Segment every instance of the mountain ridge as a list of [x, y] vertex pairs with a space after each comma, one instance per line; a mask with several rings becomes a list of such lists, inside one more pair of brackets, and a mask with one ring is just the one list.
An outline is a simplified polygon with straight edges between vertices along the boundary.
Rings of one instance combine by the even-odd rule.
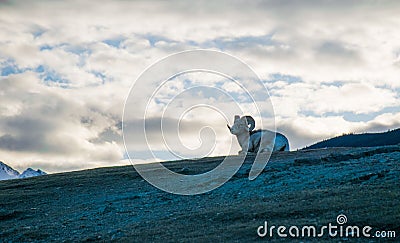
[[305, 147], [301, 150], [314, 149], [324, 148], [339, 147], [366, 147], [387, 146], [400, 144], [400, 128], [392, 130], [386, 132], [374, 133], [369, 133], [355, 134], [351, 133], [327, 139]]
[[0, 180], [22, 179], [25, 178], [34, 177], [36, 176], [47, 175], [47, 173], [39, 169], [35, 170], [31, 168], [28, 168], [21, 173], [14, 169], [10, 166], [1, 161], [0, 162]]

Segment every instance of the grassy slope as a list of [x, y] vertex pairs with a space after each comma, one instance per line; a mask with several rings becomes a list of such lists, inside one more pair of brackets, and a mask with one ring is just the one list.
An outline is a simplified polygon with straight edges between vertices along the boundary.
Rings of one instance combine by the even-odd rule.
[[[336, 222], [336, 216], [340, 213], [346, 214], [351, 225], [369, 225], [377, 229], [396, 230], [400, 235], [400, 209], [399, 205], [400, 191], [400, 149], [397, 145], [393, 147], [332, 149], [291, 152], [281, 152], [274, 154], [265, 171], [254, 181], [248, 181], [248, 171], [254, 158], [249, 156], [240, 171], [225, 185], [213, 191], [202, 195], [190, 196], [180, 196], [166, 193], [153, 187], [146, 182], [130, 167], [114, 167], [51, 175], [35, 178], [0, 182], [0, 241], [81, 241], [92, 240], [107, 241], [111, 240], [122, 241], [130, 240], [139, 242], [150, 241], [259, 241], [256, 230], [266, 220], [273, 225], [313, 225], [320, 226]], [[219, 163], [222, 158], [207, 158], [203, 160], [171, 162], [166, 166], [178, 172], [184, 167], [185, 173], [192, 174], [211, 169]]]

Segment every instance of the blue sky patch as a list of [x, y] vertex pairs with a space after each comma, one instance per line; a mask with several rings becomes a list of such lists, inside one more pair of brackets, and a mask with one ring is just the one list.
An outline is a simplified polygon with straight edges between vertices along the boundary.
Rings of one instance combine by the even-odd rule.
[[118, 37], [116, 38], [108, 39], [101, 41], [104, 43], [110, 46], [117, 48], [119, 48], [121, 44], [125, 39], [126, 41], [126, 38], [124, 37]]
[[36, 30], [33, 31], [32, 34], [35, 39], [38, 38], [43, 35], [46, 31], [46, 30], [40, 27], [37, 27]]
[[154, 47], [157, 42], [164, 41], [168, 43], [176, 43], [176, 41], [172, 40], [162, 36], [154, 35], [147, 35], [143, 36], [143, 37], [148, 40], [151, 46]]
[[261, 45], [266, 46], [273, 45], [277, 44], [271, 39], [273, 35], [274, 34], [267, 34], [269, 35], [257, 36], [246, 36], [234, 38], [228, 38], [226, 37], [218, 38], [198, 44], [203, 48], [217, 48], [221, 50], [234, 49], [252, 46], [257, 45]]
[[39, 47], [39, 49], [40, 51], [51, 50], [55, 47], [48, 45], [46, 44]]
[[0, 70], [1, 76], [9, 76], [9, 75], [21, 73], [25, 71], [25, 69], [23, 69], [19, 68], [17, 64], [16, 64], [14, 60], [10, 59], [9, 59], [1, 63], [0, 64]]
[[109, 80], [106, 75], [101, 72], [97, 71], [92, 71], [90, 72], [96, 76], [96, 77], [101, 79], [102, 80], [102, 84], [103, 84], [107, 81], [109, 81]]
[[15, 74], [23, 72], [16, 66], [14, 65], [6, 65], [8, 66], [1, 67], [1, 76], [8, 76], [12, 74]]
[[68, 80], [61, 77], [58, 73], [53, 70], [48, 70], [48, 69], [43, 72], [42, 72], [40, 76], [44, 83], [49, 86], [53, 86], [54, 84], [58, 84], [60, 87], [67, 88], [69, 83], [69, 81]]
[[290, 84], [293, 83], [298, 83], [303, 81], [300, 77], [291, 75], [284, 74], [278, 73], [274, 73], [270, 75], [271, 78], [265, 81], [269, 82], [284, 81]]

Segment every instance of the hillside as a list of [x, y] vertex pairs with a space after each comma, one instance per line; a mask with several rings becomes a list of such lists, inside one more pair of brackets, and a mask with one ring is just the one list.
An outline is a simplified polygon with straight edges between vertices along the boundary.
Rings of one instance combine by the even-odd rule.
[[336, 137], [326, 140], [317, 143], [312, 145], [303, 149], [316, 149], [320, 148], [341, 147], [370, 147], [391, 145], [395, 145], [400, 144], [400, 128], [398, 129], [381, 133], [375, 133], [353, 134], [348, 134]]
[[[387, 146], [371, 148], [337, 148], [302, 151], [274, 153], [263, 173], [253, 181], [248, 181], [248, 171], [255, 157], [248, 156], [243, 166], [233, 178], [221, 187], [205, 194], [193, 196], [180, 196], [160, 191], [143, 180], [131, 166], [103, 168], [66, 173], [46, 175], [33, 178], [0, 182], [0, 241], [8, 242], [89, 241], [174, 242], [249, 242], [262, 240], [257, 236], [257, 228], [267, 220], [269, 225], [310, 225], [321, 226], [336, 222], [336, 217], [340, 214], [345, 214], [348, 220], [347, 225], [371, 226], [373, 230], [394, 230], [400, 235], [400, 209], [399, 205], [400, 191], [400, 146]], [[183, 171], [187, 174], [195, 174], [213, 169], [224, 158], [219, 157], [196, 160], [175, 161], [164, 164], [173, 171]], [[324, 241], [355, 240], [350, 238], [324, 236]], [[282, 240], [275, 235], [272, 240]]]

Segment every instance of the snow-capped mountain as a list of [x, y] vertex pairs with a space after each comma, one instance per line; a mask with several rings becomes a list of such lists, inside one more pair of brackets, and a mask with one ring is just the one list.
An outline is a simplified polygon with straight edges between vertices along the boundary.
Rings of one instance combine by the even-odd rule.
[[39, 169], [37, 170], [36, 171], [31, 168], [27, 168], [29, 169], [26, 169], [23, 173], [19, 175], [19, 178], [27, 178], [36, 176], [45, 175], [47, 174]]
[[7, 180], [12, 179], [27, 178], [37, 176], [46, 175], [46, 173], [39, 169], [37, 170], [36, 171], [31, 168], [26, 169], [22, 174], [15, 170], [11, 167], [1, 161], [0, 162], [0, 180]]
[[15, 179], [19, 177], [20, 173], [12, 168], [1, 161], [0, 162], [0, 180], [2, 180]]

